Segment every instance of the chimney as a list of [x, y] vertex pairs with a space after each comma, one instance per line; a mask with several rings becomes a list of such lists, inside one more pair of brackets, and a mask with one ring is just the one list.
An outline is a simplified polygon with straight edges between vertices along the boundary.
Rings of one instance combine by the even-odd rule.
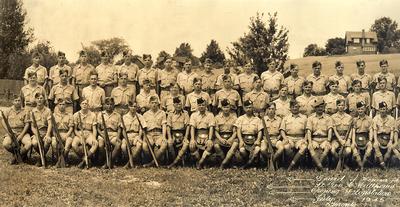
[[365, 39], [365, 31], [366, 30], [362, 29], [362, 33], [361, 42], [360, 40], [363, 49], [364, 45], [364, 44], [366, 40]]

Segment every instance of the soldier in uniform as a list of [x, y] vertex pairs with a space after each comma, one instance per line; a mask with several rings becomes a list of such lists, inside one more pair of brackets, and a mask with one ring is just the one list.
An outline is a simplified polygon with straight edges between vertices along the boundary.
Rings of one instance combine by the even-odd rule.
[[135, 95], [136, 91], [131, 87], [128, 87], [127, 82], [128, 84], [128, 73], [122, 72], [119, 75], [118, 82], [119, 86], [113, 89], [111, 93], [111, 97], [114, 99], [115, 103], [115, 109], [118, 113], [122, 115], [128, 112], [128, 106], [129, 102], [134, 102], [135, 100]]
[[238, 77], [240, 91], [239, 92], [241, 93], [241, 97], [245, 97], [246, 94], [252, 91], [253, 87], [253, 82], [255, 77], [258, 77], [258, 75], [254, 73], [252, 64], [251, 63], [247, 63], [244, 67], [244, 73], [239, 74]]
[[328, 80], [328, 79], [325, 75], [321, 74], [322, 65], [319, 61], [315, 61], [312, 65], [313, 73], [308, 76], [307, 76], [306, 80], [313, 82], [313, 87], [312, 89], [313, 95], [318, 96], [322, 96], [326, 94], [327, 92], [326, 87]]
[[44, 66], [40, 65], [40, 59], [41, 57], [39, 53], [36, 52], [32, 54], [32, 65], [25, 70], [24, 77], [24, 82], [26, 86], [29, 82], [29, 74], [34, 72], [37, 76], [37, 84], [44, 87], [46, 90], [47, 86], [46, 85], [48, 77], [48, 73], [46, 68]]
[[329, 81], [333, 81], [338, 82], [338, 93], [343, 96], [345, 97], [348, 95], [349, 91], [348, 91], [351, 87], [351, 78], [343, 73], [344, 69], [344, 64], [340, 61], [335, 62], [336, 74], [332, 76], [329, 77]]
[[[305, 136], [307, 120], [307, 116], [300, 113], [300, 106], [298, 102], [294, 100], [290, 100], [290, 106], [291, 114], [284, 117], [280, 125], [280, 134], [282, 138], [283, 146], [285, 154], [290, 158], [294, 157], [290, 163], [288, 170], [289, 171], [295, 166], [297, 162], [305, 153], [307, 149], [307, 140]], [[297, 151], [295, 155], [295, 151]]]
[[202, 82], [203, 80], [202, 89], [203, 91], [208, 93], [212, 99], [216, 91], [216, 86], [215, 86], [217, 78], [216, 74], [212, 71], [212, 60], [208, 58], [205, 61], [204, 65], [204, 69], [205, 71], [201, 76]]
[[213, 104], [215, 111], [217, 111], [221, 109], [221, 101], [224, 99], [228, 99], [232, 106], [232, 110], [233, 110], [238, 114], [240, 114], [240, 107], [242, 107], [242, 101], [240, 96], [238, 92], [232, 88], [232, 80], [230, 76], [226, 75], [223, 78], [224, 83], [224, 87], [220, 90], [216, 92], [215, 97]]
[[281, 85], [281, 87], [279, 91], [279, 98], [272, 102], [275, 103], [276, 109], [276, 115], [282, 118], [290, 113], [290, 99], [288, 96], [288, 87], [285, 85]]
[[245, 101], [249, 100], [253, 103], [254, 111], [255, 116], [263, 117], [265, 113], [266, 108], [266, 104], [270, 102], [270, 95], [263, 91], [262, 86], [262, 82], [260, 78], [258, 77], [254, 77], [253, 82], [253, 90], [245, 95], [243, 99], [243, 101]]
[[232, 64], [228, 62], [226, 62], [224, 68], [224, 73], [218, 76], [217, 79], [215, 86], [216, 86], [216, 90], [221, 90], [224, 86], [224, 78], [225, 76], [229, 76], [231, 78], [232, 82], [232, 87], [234, 90], [238, 90], [239, 88], [239, 82], [238, 77], [235, 73], [231, 72]]
[[168, 152], [173, 161], [168, 167], [170, 168], [176, 165], [180, 161], [181, 161], [183, 157], [187, 151], [189, 147], [189, 142], [190, 128], [189, 123], [190, 119], [188, 111], [183, 110], [183, 104], [182, 100], [178, 97], [173, 98], [174, 111], [168, 113], [167, 120], [167, 126], [168, 148]]
[[[333, 130], [334, 134], [333, 139], [331, 142], [331, 153], [335, 159], [339, 159], [338, 148], [343, 145], [344, 149], [343, 154], [345, 158], [349, 158], [350, 155], [351, 157], [351, 150], [350, 146], [351, 140], [351, 134], [349, 133], [347, 138], [346, 136], [349, 129], [350, 131], [350, 125], [351, 127], [353, 121], [353, 117], [350, 115], [345, 113], [346, 103], [344, 99], [340, 99], [336, 100], [337, 112], [331, 116], [331, 117], [333, 121]], [[345, 164], [347, 163], [346, 161]]]
[[143, 88], [141, 88], [141, 92], [136, 96], [136, 101], [139, 108], [141, 114], [145, 113], [146, 111], [150, 109], [150, 104], [149, 99], [154, 96], [158, 97], [155, 91], [153, 90], [151, 90], [151, 81], [147, 79], [143, 81]]
[[387, 104], [387, 108], [389, 112], [390, 113], [394, 112], [395, 107], [396, 105], [395, 94], [391, 91], [387, 89], [387, 79], [384, 77], [378, 77], [378, 84], [379, 90], [374, 93], [372, 97], [371, 105], [373, 113], [374, 116], [378, 110], [379, 112], [378, 107], [379, 103], [383, 101]]
[[294, 99], [298, 96], [302, 95], [302, 87], [305, 80], [304, 77], [298, 75], [299, 69], [298, 65], [296, 64], [291, 64], [290, 67], [290, 76], [284, 79], [283, 84], [287, 85], [288, 87], [288, 93], [291, 98]]
[[[146, 122], [141, 114], [137, 113], [137, 104], [133, 102], [129, 102], [129, 112], [122, 116], [126, 129], [126, 133], [128, 137], [129, 143], [132, 149], [128, 149], [127, 144], [125, 139], [122, 140], [121, 148], [122, 152], [122, 154], [126, 157], [128, 157], [128, 150], [130, 150], [131, 151], [132, 159], [138, 163], [142, 149], [143, 138], [145, 131], [144, 131], [147, 126]], [[125, 167], [129, 167], [129, 162], [128, 162]]]
[[158, 70], [152, 67], [153, 63], [152, 58], [150, 54], [143, 54], [143, 58], [145, 67], [139, 70], [137, 78], [138, 78], [139, 89], [142, 89], [144, 85], [144, 81], [147, 80], [151, 81], [150, 82], [150, 86], [151, 90], [155, 91], [156, 87], [157, 89], [158, 77]]
[[98, 75], [96, 71], [92, 70], [90, 73], [90, 85], [82, 89], [82, 95], [81, 99], [88, 100], [89, 108], [92, 112], [99, 112], [102, 110], [102, 106], [105, 101], [105, 93], [104, 89], [103, 89], [97, 85], [98, 77]]
[[[54, 106], [56, 110], [56, 106], [60, 103], [57, 101], [61, 99], [65, 101], [65, 109], [67, 113], [72, 114], [75, 107], [77, 109], [76, 105], [79, 99], [78, 93], [74, 87], [68, 83], [68, 70], [58, 69], [59, 74], [58, 76], [59, 80], [58, 84], [55, 85], [51, 88], [50, 93], [48, 99], [50, 100], [50, 104], [54, 102]], [[49, 105], [53, 106], [53, 104]]]
[[110, 97], [112, 89], [114, 88], [117, 82], [118, 78], [117, 69], [109, 62], [111, 62], [111, 58], [108, 53], [104, 52], [101, 52], [101, 64], [96, 67], [95, 69], [98, 74], [98, 83], [100, 87], [104, 89], [106, 97]]
[[385, 169], [385, 162], [387, 162], [391, 155], [393, 144], [395, 127], [396, 123], [395, 119], [390, 115], [388, 115], [388, 109], [387, 105], [384, 101], [379, 104], [379, 114], [373, 118], [372, 130], [373, 128], [374, 143], [373, 145], [375, 153], [375, 156], [379, 162], [380, 167]]
[[202, 79], [200, 78], [194, 78], [193, 81], [193, 85], [194, 91], [188, 94], [186, 100], [185, 107], [186, 109], [190, 114], [196, 112], [198, 107], [197, 104], [197, 99], [202, 98], [206, 101], [206, 103], [207, 107], [211, 105], [212, 103], [211, 99], [209, 94], [201, 90], [202, 88]]
[[127, 82], [127, 86], [133, 90], [136, 94], [137, 75], [138, 75], [139, 68], [136, 64], [132, 63], [132, 55], [130, 52], [126, 51], [124, 51], [123, 54], [124, 63], [118, 68], [118, 74], [123, 73], [127, 73], [128, 75]]
[[269, 61], [268, 59], [267, 68], [269, 69], [261, 74], [261, 79], [263, 83], [263, 87], [264, 91], [268, 93], [271, 97], [272, 101], [278, 98], [279, 94], [279, 91], [284, 80], [284, 76], [276, 69], [276, 64], [274, 60], [270, 59]]
[[66, 60], [65, 53], [59, 51], [57, 54], [57, 61], [58, 59], [57, 65], [52, 66], [49, 71], [49, 87], [50, 89], [54, 86], [58, 84], [59, 84], [60, 80], [60, 76], [59, 78], [60, 72], [58, 71], [64, 70], [62, 71], [67, 71], [68, 83], [70, 78], [72, 74], [72, 70], [71, 67], [66, 64], [67, 61]]
[[361, 91], [364, 93], [369, 93], [370, 89], [374, 88], [375, 88], [375, 86], [371, 88], [370, 87], [371, 82], [372, 84], [372, 78], [370, 74], [365, 73], [365, 61], [363, 60], [359, 60], [356, 62], [357, 68], [357, 73], [355, 73], [351, 75], [351, 81], [358, 80], [361, 82]]
[[300, 96], [296, 97], [296, 101], [299, 103], [300, 109], [300, 113], [305, 114], [303, 115], [310, 116], [314, 111], [313, 104], [316, 97], [312, 94], [313, 82], [307, 80], [305, 81], [304, 82], [302, 87], [303, 91], [303, 94]]
[[[29, 126], [28, 119], [29, 115], [27, 111], [22, 108], [21, 100], [20, 97], [15, 95], [13, 102], [13, 106], [8, 108], [3, 112], [10, 126], [12, 131], [17, 139], [17, 140], [20, 145], [20, 149], [19, 153], [21, 154], [23, 158], [26, 157], [27, 153], [31, 148], [31, 139], [28, 133]], [[10, 136], [7, 131], [4, 136], [3, 143], [4, 148], [11, 153], [13, 153], [13, 143]], [[8, 129], [6, 127], [5, 120], [1, 119], [1, 123], [4, 129]], [[15, 164], [16, 162], [14, 155], [9, 164]]]
[[353, 92], [348, 95], [346, 99], [346, 101], [348, 104], [348, 108], [352, 116], [355, 117], [357, 116], [357, 110], [356, 103], [360, 101], [364, 101], [362, 102], [366, 103], [367, 109], [367, 111], [369, 111], [370, 105], [370, 98], [369, 93], [361, 92], [363, 91], [362, 87], [362, 83], [359, 79], [355, 79], [354, 81], [353, 79], [352, 86]]
[[215, 122], [214, 115], [208, 111], [206, 106], [206, 102], [203, 98], [199, 98], [197, 101], [198, 110], [190, 116], [190, 136], [189, 149], [193, 157], [197, 160], [196, 167], [197, 169], [201, 169], [208, 156], [212, 153], [213, 147], [214, 132]]
[[[366, 115], [366, 104], [363, 102], [357, 102], [356, 107], [357, 105], [357, 115], [352, 133], [352, 142], [351, 146], [354, 158], [361, 169], [364, 169], [364, 164], [367, 158], [371, 156], [371, 154], [373, 147], [372, 143], [373, 137], [373, 130], [372, 125], [373, 121], [372, 118]], [[363, 159], [360, 157], [363, 156]]]
[[[64, 99], [60, 99], [56, 102], [58, 102], [58, 107], [57, 105], [58, 110], [54, 110], [54, 115], [55, 123], [64, 145], [64, 156], [67, 160], [68, 159], [68, 155], [72, 145], [73, 139], [74, 123], [73, 118], [73, 114], [66, 111], [66, 100]], [[57, 149], [57, 140], [54, 133], [53, 132], [52, 143], [52, 149]]]
[[318, 170], [322, 170], [323, 168], [322, 164], [330, 151], [331, 145], [333, 122], [331, 118], [328, 114], [324, 113], [325, 109], [325, 104], [324, 100], [319, 96], [314, 102], [313, 107], [314, 105], [315, 113], [308, 117], [307, 123], [306, 127], [307, 133], [306, 135], [309, 143], [308, 147], [311, 156]]
[[196, 78], [200, 78], [200, 76], [192, 70], [192, 63], [190, 59], [187, 59], [185, 63], [184, 64], [184, 71], [180, 72], [177, 76], [177, 82], [183, 92], [184, 97], [185, 96], [193, 91], [193, 80]]
[[97, 151], [98, 147], [97, 132], [97, 118], [95, 113], [89, 110], [88, 100], [83, 100], [80, 105], [81, 106], [81, 110], [77, 112], [73, 115], [74, 125], [74, 132], [75, 136], [73, 140], [72, 145], [73, 150], [77, 155], [78, 157], [82, 158], [81, 162], [78, 165], [79, 168], [83, 168], [85, 163], [83, 158], [84, 154], [83, 144], [91, 146], [87, 153], [87, 159], [89, 163], [89, 168], [91, 164], [91, 160]]
[[231, 112], [231, 106], [228, 100], [225, 99], [221, 101], [222, 110], [215, 118], [215, 137], [214, 148], [217, 155], [219, 155], [222, 161], [220, 167], [224, 168], [230, 163], [238, 148], [238, 142], [236, 134], [237, 132], [235, 125], [237, 119], [237, 115]]
[[46, 92], [43, 86], [39, 85], [37, 82], [37, 76], [36, 72], [31, 72], [27, 74], [29, 81], [28, 85], [23, 86], [21, 89], [21, 93], [20, 97], [22, 97], [21, 103], [22, 102], [25, 108], [25, 110], [29, 111], [34, 107], [36, 106], [36, 100], [35, 95], [38, 93], [42, 93], [45, 98], [45, 100], [47, 100], [46, 96]]
[[[146, 135], [149, 141], [149, 146], [145, 141], [143, 144], [143, 151], [148, 158], [150, 156], [150, 152], [149, 147], [153, 148], [155, 156], [158, 162], [164, 157], [166, 153], [168, 145], [167, 144], [167, 139], [166, 135], [167, 129], [166, 125], [167, 123], [166, 117], [166, 113], [159, 108], [159, 100], [157, 96], [151, 96], [149, 100], [150, 106], [150, 110], [144, 113], [143, 117], [147, 124], [147, 128]], [[155, 164], [155, 162], [153, 159], [151, 162], [145, 165], [145, 167], [151, 166]]]
[[[277, 108], [275, 101], [271, 103], [267, 104], [267, 110], [266, 114], [263, 118], [265, 122], [265, 126], [270, 137], [271, 143], [272, 143], [272, 147], [275, 148], [275, 153], [273, 157], [274, 162], [281, 156], [284, 151], [284, 144], [281, 139], [280, 132], [280, 127], [282, 120], [282, 118], [276, 114]], [[265, 135], [264, 134], [264, 138], [261, 142], [261, 153], [265, 159], [269, 156], [269, 147], [267, 139]]]
[[169, 95], [170, 91], [170, 87], [171, 85], [176, 83], [177, 81], [177, 77], [178, 71], [173, 68], [172, 65], [172, 58], [168, 56], [164, 63], [165, 67], [164, 69], [159, 71], [159, 80], [158, 78], [160, 89], [160, 93], [159, 95], [161, 100], [165, 97]]
[[[108, 135], [110, 143], [112, 147], [112, 154], [111, 156], [115, 162], [120, 153], [121, 145], [121, 115], [114, 111], [114, 105], [115, 107], [114, 99], [110, 97], [106, 97], [104, 104], [104, 111], [100, 111], [97, 115], [97, 121], [96, 119], [97, 124], [98, 142], [98, 147], [100, 155], [101, 156], [105, 155], [105, 128], [107, 128]], [[102, 167], [104, 170], [107, 166], [106, 162]], [[102, 118], [103, 113], [105, 123], [103, 123]]]
[[326, 104], [326, 105], [325, 109], [327, 114], [331, 115], [337, 112], [336, 101], [342, 99], [344, 99], [344, 96], [340, 94], [339, 93], [338, 89], [339, 85], [339, 82], [336, 80], [330, 80], [328, 84], [330, 91], [328, 94], [323, 96], [324, 101]]
[[75, 87], [77, 91], [79, 96], [82, 98], [82, 91], [84, 87], [89, 86], [89, 82], [91, 71], [95, 70], [95, 69], [92, 65], [88, 63], [87, 54], [86, 52], [82, 50], [79, 54], [79, 64], [75, 67], [74, 68], [72, 72], [72, 83], [74, 87]]
[[179, 85], [177, 83], [171, 84], [169, 88], [170, 89], [170, 93], [166, 96], [163, 97], [163, 99], [161, 99], [161, 109], [167, 112], [172, 112], [176, 109], [174, 107], [173, 100], [176, 96], [177, 97], [181, 100], [182, 103], [185, 103], [185, 97], [181, 94], [179, 93], [180, 91]]
[[[389, 68], [388, 61], [386, 60], [381, 60], [379, 63], [379, 64], [381, 68], [381, 72], [377, 73], [373, 76], [373, 81], [378, 84], [377, 85], [376, 89], [378, 90], [382, 88], [379, 88], [379, 77], [383, 78], [383, 77], [387, 80], [386, 89], [390, 91], [394, 91], [393, 90], [396, 86], [396, 78], [394, 74], [388, 71], [388, 66]], [[387, 104], [389, 104], [388, 102]]]
[[239, 117], [236, 121], [235, 125], [237, 129], [237, 134], [239, 141], [239, 151], [238, 160], [242, 162], [248, 158], [248, 160], [244, 167], [247, 167], [253, 164], [254, 160], [259, 157], [260, 151], [260, 147], [262, 138], [262, 134], [263, 126], [261, 119], [253, 115], [253, 102], [247, 99], [244, 103], [244, 110], [245, 114]]
[[[39, 153], [38, 141], [37, 137], [39, 136], [42, 138], [44, 146], [44, 153], [46, 154], [52, 141], [51, 134], [52, 129], [51, 116], [51, 110], [47, 107], [44, 105], [46, 100], [44, 95], [41, 93], [36, 93], [35, 96], [36, 103], [36, 107], [32, 108], [30, 116], [31, 130], [33, 132], [33, 136], [31, 138], [32, 147]], [[38, 129], [38, 130], [34, 127], [32, 119], [32, 113], [35, 117], [35, 119], [37, 123]], [[41, 166], [42, 164], [39, 159], [36, 164], [37, 166]]]

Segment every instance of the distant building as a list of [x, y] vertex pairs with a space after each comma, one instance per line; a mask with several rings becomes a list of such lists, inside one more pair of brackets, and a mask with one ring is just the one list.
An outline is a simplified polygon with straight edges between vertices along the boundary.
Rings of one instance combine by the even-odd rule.
[[374, 32], [366, 32], [363, 30], [360, 32], [353, 32], [347, 31], [345, 35], [346, 47], [346, 53], [349, 54], [355, 55], [356, 54], [376, 54], [377, 52], [377, 45], [378, 41], [377, 34]]

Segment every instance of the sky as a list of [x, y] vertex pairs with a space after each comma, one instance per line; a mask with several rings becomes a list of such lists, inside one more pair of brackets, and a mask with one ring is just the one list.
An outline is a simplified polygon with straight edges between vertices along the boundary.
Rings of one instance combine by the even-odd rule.
[[278, 12], [278, 24], [289, 30], [289, 55], [291, 59], [300, 58], [306, 46], [312, 43], [324, 46], [328, 38], [344, 37], [346, 31], [354, 31], [369, 30], [375, 19], [387, 16], [400, 23], [400, 0], [394, 0], [22, 0], [27, 13], [27, 24], [34, 29], [36, 42], [48, 40], [56, 51], [60, 50], [66, 52], [68, 60], [76, 60], [82, 45], [90, 45], [91, 41], [116, 37], [124, 38], [135, 54], [151, 53], [155, 58], [162, 49], [172, 54], [181, 42], [187, 42], [191, 44], [194, 55], [200, 56], [212, 39], [215, 39], [226, 54], [226, 48], [231, 47], [232, 43], [249, 31], [248, 26], [250, 21], [250, 17], [255, 16], [257, 12], [266, 14]]

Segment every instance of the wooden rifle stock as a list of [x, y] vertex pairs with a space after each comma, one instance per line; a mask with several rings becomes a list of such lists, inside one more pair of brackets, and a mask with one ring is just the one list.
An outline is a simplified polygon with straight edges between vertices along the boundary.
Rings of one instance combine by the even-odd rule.
[[53, 114], [51, 114], [51, 118], [52, 126], [53, 135], [56, 137], [57, 145], [56, 149], [57, 151], [57, 157], [58, 159], [57, 164], [58, 166], [63, 168], [67, 166], [65, 165], [64, 150], [64, 145], [62, 141], [61, 134], [60, 136], [57, 126], [57, 122], [56, 124], [55, 118]]
[[122, 131], [123, 136], [126, 142], [127, 148], [128, 158], [129, 160], [129, 164], [132, 168], [134, 164], [133, 162], [133, 159], [131, 149], [131, 147], [128, 136], [126, 129], [126, 126], [123, 119], [123, 116], [121, 115]]
[[2, 118], [3, 118], [5, 124], [6, 130], [6, 131], [9, 135], [11, 139], [13, 144], [12, 149], [13, 147], [13, 153], [15, 158], [17, 162], [18, 163], [22, 163], [23, 161], [22, 157], [20, 153], [20, 146], [16, 137], [16, 136], [12, 130], [12, 128], [11, 128], [7, 118], [5, 117], [4, 112], [0, 110]]
[[33, 112], [31, 112], [33, 126], [37, 132], [36, 139], [37, 137], [39, 152], [40, 156], [42, 165], [44, 167], [46, 167], [46, 161], [45, 156], [44, 145], [42, 137], [40, 136], [40, 132], [37, 124], [35, 116]]
[[113, 168], [112, 167], [112, 158], [111, 145], [110, 140], [108, 135], [108, 131], [104, 117], [104, 112], [100, 112], [101, 114], [102, 122], [104, 129], [104, 139], [105, 143], [106, 159], [106, 164], [109, 169]]

